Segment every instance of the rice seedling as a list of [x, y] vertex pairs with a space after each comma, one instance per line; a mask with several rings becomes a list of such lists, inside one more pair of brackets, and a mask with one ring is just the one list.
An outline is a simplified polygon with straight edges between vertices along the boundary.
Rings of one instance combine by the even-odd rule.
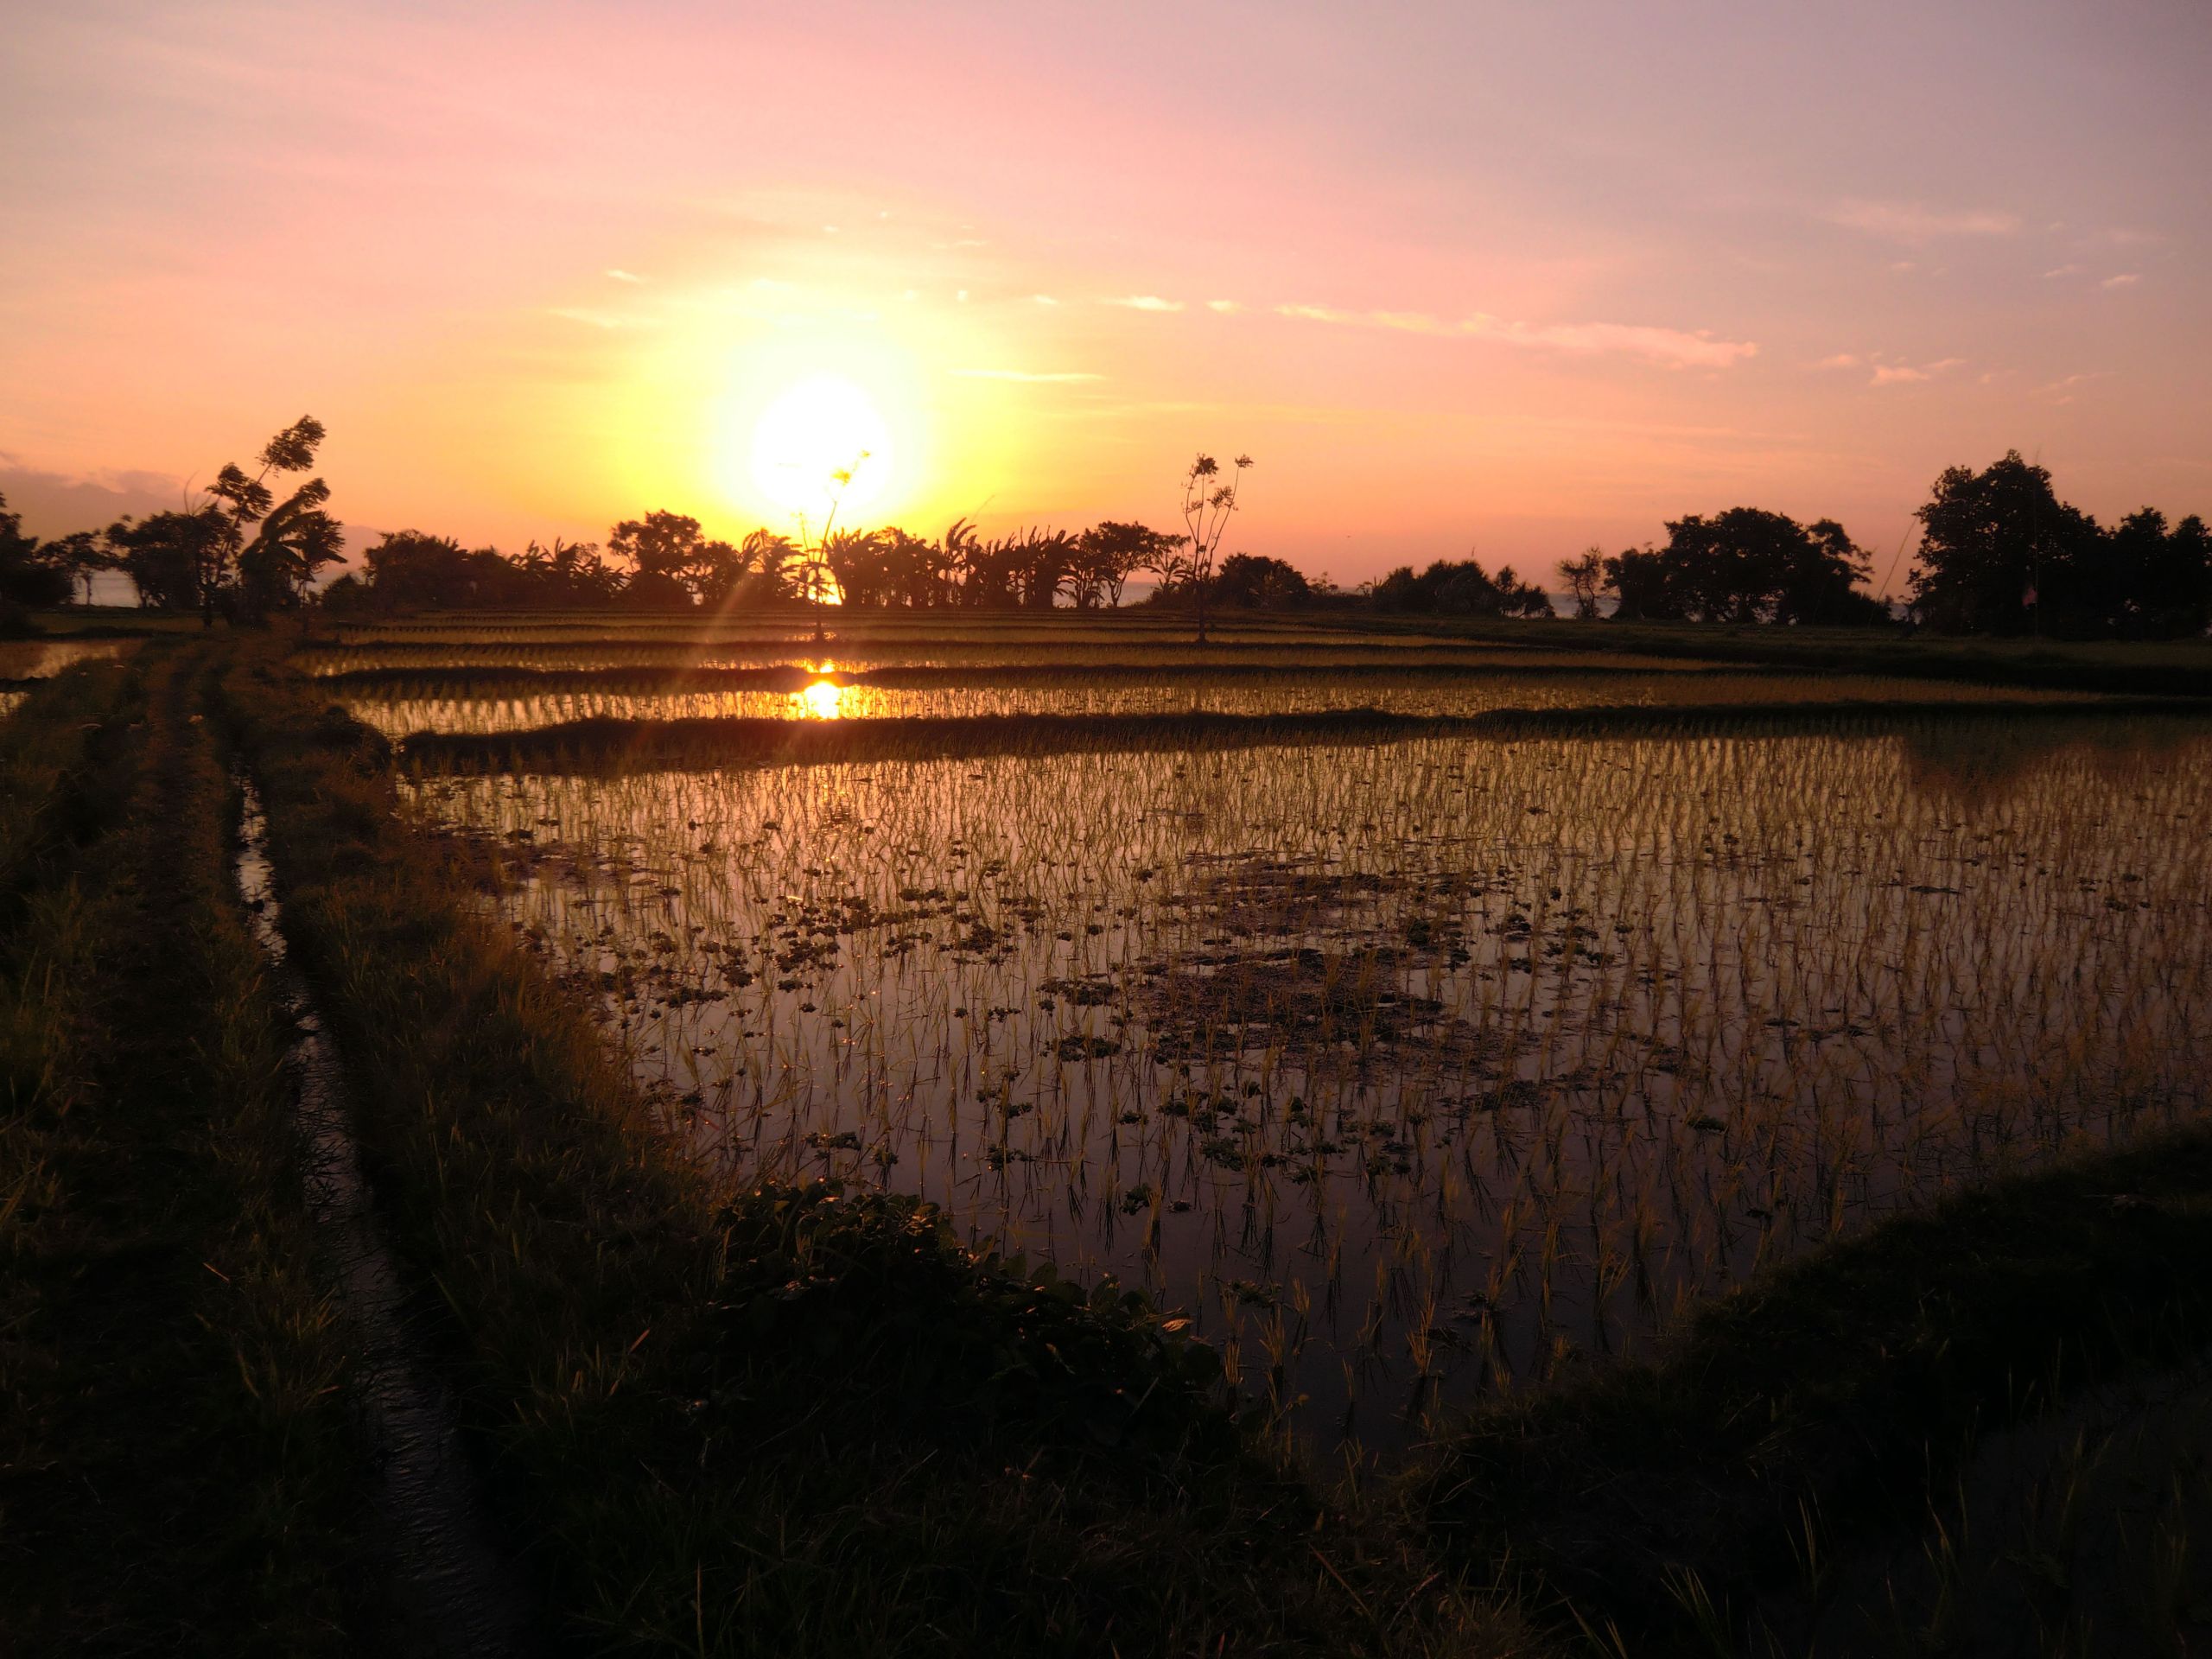
[[2202, 1112], [2209, 1046], [2203, 925], [2212, 805], [2200, 723], [1952, 721], [1892, 735], [1668, 736], [935, 757], [887, 739], [863, 762], [786, 767], [416, 776], [407, 789], [421, 821], [491, 852], [506, 875], [496, 904], [552, 968], [593, 992], [632, 1067], [696, 1147], [747, 1178], [824, 1175], [937, 1202], [970, 1241], [1139, 1286], [1186, 1315], [1309, 1438], [1385, 1451], [1419, 1433], [1438, 1407], [1645, 1344], [1683, 1308], [1772, 1262], [1967, 1185]]

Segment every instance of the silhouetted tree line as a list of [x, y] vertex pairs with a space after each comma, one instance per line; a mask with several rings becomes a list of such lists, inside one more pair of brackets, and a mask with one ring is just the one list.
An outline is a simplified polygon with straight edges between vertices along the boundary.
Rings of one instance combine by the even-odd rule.
[[304, 604], [322, 568], [342, 561], [342, 525], [325, 510], [330, 489], [320, 477], [308, 479], [279, 498], [276, 480], [309, 470], [326, 432], [321, 423], [305, 415], [270, 440], [256, 458], [252, 473], [233, 462], [223, 465], [197, 505], [134, 520], [126, 515], [102, 531], [82, 531], [42, 543], [22, 533], [19, 516], [0, 510], [0, 602], [24, 606], [67, 603], [81, 581], [89, 603], [92, 577], [102, 569], [118, 569], [130, 576], [144, 607], [199, 611], [207, 625], [217, 616], [257, 616]]
[[1559, 566], [1580, 617], [1598, 616], [1601, 594], [1616, 600], [1615, 618], [1624, 620], [1859, 625], [1891, 620], [1889, 607], [1855, 588], [1869, 574], [1869, 558], [1836, 521], [1823, 518], [1806, 526], [1781, 513], [1737, 506], [1707, 518], [1695, 514], [1667, 524], [1668, 542], [1608, 556], [1595, 547]]
[[1397, 568], [1372, 587], [1370, 597], [1374, 608], [1387, 612], [1488, 617], [1510, 616], [1547, 618], [1556, 614], [1548, 596], [1541, 588], [1522, 582], [1510, 564], [1491, 576], [1476, 560], [1436, 561], [1417, 575], [1409, 565]]
[[2212, 620], [2212, 532], [2196, 514], [2170, 525], [2162, 512], [2146, 505], [2108, 528], [2056, 497], [2049, 471], [2012, 452], [1980, 473], [1954, 466], [1937, 478], [1930, 500], [1917, 511], [1923, 536], [1912, 588], [1912, 609], [1927, 624], [1947, 631], [2017, 633], [2040, 632], [2059, 637], [2171, 638], [2201, 635]]
[[1031, 528], [989, 539], [963, 518], [932, 540], [896, 526], [836, 532], [812, 547], [773, 531], [757, 530], [735, 543], [707, 537], [695, 517], [658, 511], [613, 525], [606, 543], [533, 543], [516, 556], [414, 531], [388, 533], [365, 552], [363, 570], [327, 588], [323, 603], [334, 609], [688, 607], [744, 608], [810, 601], [833, 590], [846, 607], [864, 609], [1047, 609], [1063, 602], [1084, 609], [1118, 606], [1133, 575], [1148, 570], [1172, 588], [1183, 567], [1185, 539], [1135, 524], [1104, 522], [1079, 533]]
[[7, 510], [4, 496], [0, 496], [0, 632], [15, 632], [28, 626], [24, 612], [67, 603], [73, 592], [73, 568], [59, 543], [43, 543], [22, 531], [20, 515]]
[[[1258, 610], [1367, 606], [1383, 612], [1486, 617], [1550, 617], [1550, 596], [1506, 567], [1492, 575], [1473, 559], [1402, 567], [1349, 594], [1277, 558], [1240, 553], [1213, 560], [1247, 459], [1226, 474], [1203, 454], [1185, 479], [1186, 536], [1110, 520], [1078, 532], [1029, 529], [988, 539], [964, 518], [932, 540], [897, 527], [839, 531], [810, 544], [763, 529], [734, 543], [706, 537], [696, 518], [663, 511], [614, 524], [605, 544], [534, 541], [514, 556], [411, 530], [388, 533], [365, 552], [362, 569], [325, 588], [321, 601], [334, 610], [748, 607], [838, 598], [856, 609], [1027, 610], [1118, 607], [1133, 576], [1150, 574], [1156, 607]], [[1916, 515], [1923, 529], [1909, 607], [1916, 620], [1945, 631], [2138, 638], [2200, 635], [2212, 620], [2212, 531], [2195, 514], [2174, 523], [2146, 506], [2109, 528], [2056, 497], [2049, 472], [2011, 452], [1986, 469], [1948, 468]], [[67, 602], [103, 569], [127, 574], [145, 607], [251, 617], [306, 604], [323, 569], [344, 559], [327, 485], [312, 476], [279, 498], [277, 481], [310, 470], [325, 429], [305, 416], [265, 444], [252, 471], [226, 463], [196, 505], [41, 543], [0, 499], [0, 625], [22, 626], [25, 610]], [[1558, 566], [1578, 615], [1594, 619], [1609, 596], [1620, 620], [1839, 626], [1889, 621], [1891, 607], [1860, 590], [1871, 558], [1833, 518], [1806, 524], [1764, 509], [1737, 507], [1668, 522], [1666, 543], [1608, 554], [1594, 547]]]
[[[2212, 620], [2212, 531], [2194, 514], [2171, 525], [2160, 511], [2145, 506], [2110, 528], [2056, 497], [2049, 472], [2012, 452], [1980, 473], [1961, 466], [1946, 469], [1916, 515], [1923, 531], [1911, 582], [1910, 608], [1916, 620], [1944, 632], [2045, 632], [2056, 637], [2162, 638], [2200, 635]], [[1580, 617], [1599, 616], [1601, 597], [1613, 598], [1617, 620], [1861, 625], [1892, 620], [1890, 607], [1857, 588], [1870, 572], [1869, 557], [1834, 519], [1802, 525], [1782, 514], [1738, 506], [1707, 518], [1694, 515], [1667, 524], [1668, 542], [1608, 556], [1595, 547], [1558, 567]]]

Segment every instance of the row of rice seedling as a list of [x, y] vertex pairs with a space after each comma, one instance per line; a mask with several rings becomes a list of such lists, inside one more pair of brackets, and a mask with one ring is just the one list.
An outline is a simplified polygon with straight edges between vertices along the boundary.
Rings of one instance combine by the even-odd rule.
[[1543, 737], [1595, 741], [1623, 738], [1902, 737], [1916, 745], [1963, 722], [1979, 725], [1999, 753], [2047, 750], [2126, 721], [2202, 717], [2201, 700], [2113, 697], [2091, 709], [2062, 701], [1876, 702], [1851, 700], [1794, 703], [1605, 705], [1537, 709], [1506, 707], [1461, 716], [1414, 716], [1357, 708], [1296, 714], [1022, 715], [890, 720], [721, 719], [655, 721], [588, 720], [499, 734], [416, 733], [398, 747], [404, 765], [420, 773], [499, 771], [607, 772], [895, 760], [1286, 747], [1338, 747], [1436, 738], [1498, 741]]
[[[467, 643], [695, 639], [808, 642], [831, 630], [840, 639], [948, 640], [970, 643], [1037, 644], [1074, 638], [1189, 642], [1193, 632], [1191, 618], [1170, 613], [1025, 612], [912, 613], [832, 610], [817, 618], [806, 611], [761, 615], [727, 615], [702, 611], [624, 614], [620, 613], [457, 613], [372, 620], [335, 620], [329, 625], [332, 637], [348, 644], [423, 640]], [[1432, 645], [1468, 644], [1459, 632], [1364, 617], [1344, 623], [1298, 618], [1249, 615], [1212, 626], [1208, 637], [1226, 643], [1331, 644], [1379, 639]], [[1538, 635], [1530, 643], [1550, 644]]]
[[[567, 668], [550, 666], [392, 667], [321, 676], [321, 683], [345, 695], [464, 696], [559, 691], [655, 693], [676, 691], [797, 690], [825, 677], [836, 683], [917, 690], [990, 686], [1064, 690], [1132, 683], [1295, 688], [1313, 683], [1313, 671], [1250, 658], [1178, 663], [1130, 661], [1090, 664], [982, 662], [860, 665], [817, 655], [802, 661], [747, 667], [630, 668]], [[1783, 677], [1773, 670], [1716, 669], [1676, 664], [1657, 671], [1623, 659], [1599, 660], [1562, 653], [1558, 657], [1332, 663], [1331, 680], [1423, 684], [1640, 676], [1662, 672], [1686, 682], [1701, 674]]]
[[702, 1147], [748, 1173], [838, 1176], [937, 1200], [970, 1237], [1049, 1256], [1066, 1272], [1119, 1274], [1187, 1309], [1241, 1376], [1315, 1432], [1382, 1447], [1421, 1425], [1437, 1402], [1550, 1375], [1566, 1357], [1639, 1344], [1689, 1303], [1772, 1261], [1959, 1185], [2202, 1110], [2211, 1033], [2204, 935], [2212, 791], [2201, 723], [2143, 718], [2113, 723], [1957, 721], [1899, 737], [1718, 735], [928, 758], [768, 769], [417, 778], [410, 791], [423, 820], [496, 851], [513, 878], [501, 902], [521, 936], [598, 996], [636, 1068]]
[[635, 690], [547, 690], [513, 695], [416, 695], [352, 692], [340, 699], [350, 715], [396, 740], [421, 733], [486, 734], [528, 730], [584, 720], [649, 721], [706, 719], [973, 719], [1029, 715], [1116, 717], [1211, 714], [1240, 716], [1291, 715], [1359, 709], [1419, 718], [1465, 718], [1494, 710], [1825, 702], [1839, 698], [1871, 702], [2083, 702], [2085, 694], [1988, 688], [1967, 683], [1742, 673], [1618, 672], [1453, 678], [1438, 674], [1347, 673], [1338, 678], [1289, 673], [1223, 678], [1071, 676], [1035, 683], [957, 683], [957, 671], [925, 686], [883, 685], [830, 675], [757, 689]]
[[1699, 659], [1626, 657], [1597, 652], [1504, 650], [1480, 645], [1431, 643], [1348, 636], [1340, 641], [1309, 644], [1269, 640], [1221, 640], [1200, 647], [1174, 636], [1133, 639], [1093, 635], [1033, 642], [961, 639], [928, 632], [905, 639], [851, 635], [842, 630], [825, 640], [689, 639], [642, 639], [602, 635], [569, 641], [489, 641], [435, 636], [416, 640], [303, 647], [295, 660], [308, 674], [335, 675], [397, 670], [512, 668], [548, 670], [656, 669], [671, 673], [696, 669], [784, 667], [797, 663], [820, 672], [903, 666], [1113, 667], [1135, 663], [1171, 669], [1242, 663], [1322, 672], [1339, 667], [1448, 665], [1487, 667], [1623, 663], [1658, 671], [1673, 666], [1711, 666]]

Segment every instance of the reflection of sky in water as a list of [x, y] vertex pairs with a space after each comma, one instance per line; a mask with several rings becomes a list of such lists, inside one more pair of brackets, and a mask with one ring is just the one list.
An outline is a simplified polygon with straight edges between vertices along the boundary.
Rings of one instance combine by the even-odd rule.
[[[1276, 1344], [1308, 1429], [1393, 1445], [1416, 1391], [1468, 1399], [1494, 1370], [1538, 1376], [1564, 1352], [1616, 1349], [1759, 1263], [1964, 1181], [2202, 1109], [2212, 1066], [2212, 751], [2199, 724], [2083, 721], [1962, 791], [1920, 746], [1891, 738], [1407, 743], [1358, 748], [1069, 755], [593, 778], [501, 776], [413, 785], [432, 813], [530, 850], [538, 862], [503, 902], [620, 1022], [639, 1075], [739, 1168], [882, 1183], [944, 1204], [961, 1233], [1145, 1286], [1237, 1351], [1255, 1387]], [[1969, 757], [1992, 741], [1969, 725], [1948, 747]]]

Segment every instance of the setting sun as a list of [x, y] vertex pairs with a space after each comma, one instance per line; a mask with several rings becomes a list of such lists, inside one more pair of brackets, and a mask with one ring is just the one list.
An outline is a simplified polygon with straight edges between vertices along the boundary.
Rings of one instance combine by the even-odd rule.
[[800, 695], [806, 717], [817, 719], [836, 719], [842, 715], [842, 687], [832, 681], [820, 680], [809, 684]]
[[890, 429], [871, 397], [853, 382], [838, 376], [819, 374], [801, 382], [775, 398], [760, 416], [753, 434], [751, 460], [753, 484], [763, 496], [791, 513], [820, 519], [835, 505], [850, 513], [865, 508], [880, 494], [893, 460]]

